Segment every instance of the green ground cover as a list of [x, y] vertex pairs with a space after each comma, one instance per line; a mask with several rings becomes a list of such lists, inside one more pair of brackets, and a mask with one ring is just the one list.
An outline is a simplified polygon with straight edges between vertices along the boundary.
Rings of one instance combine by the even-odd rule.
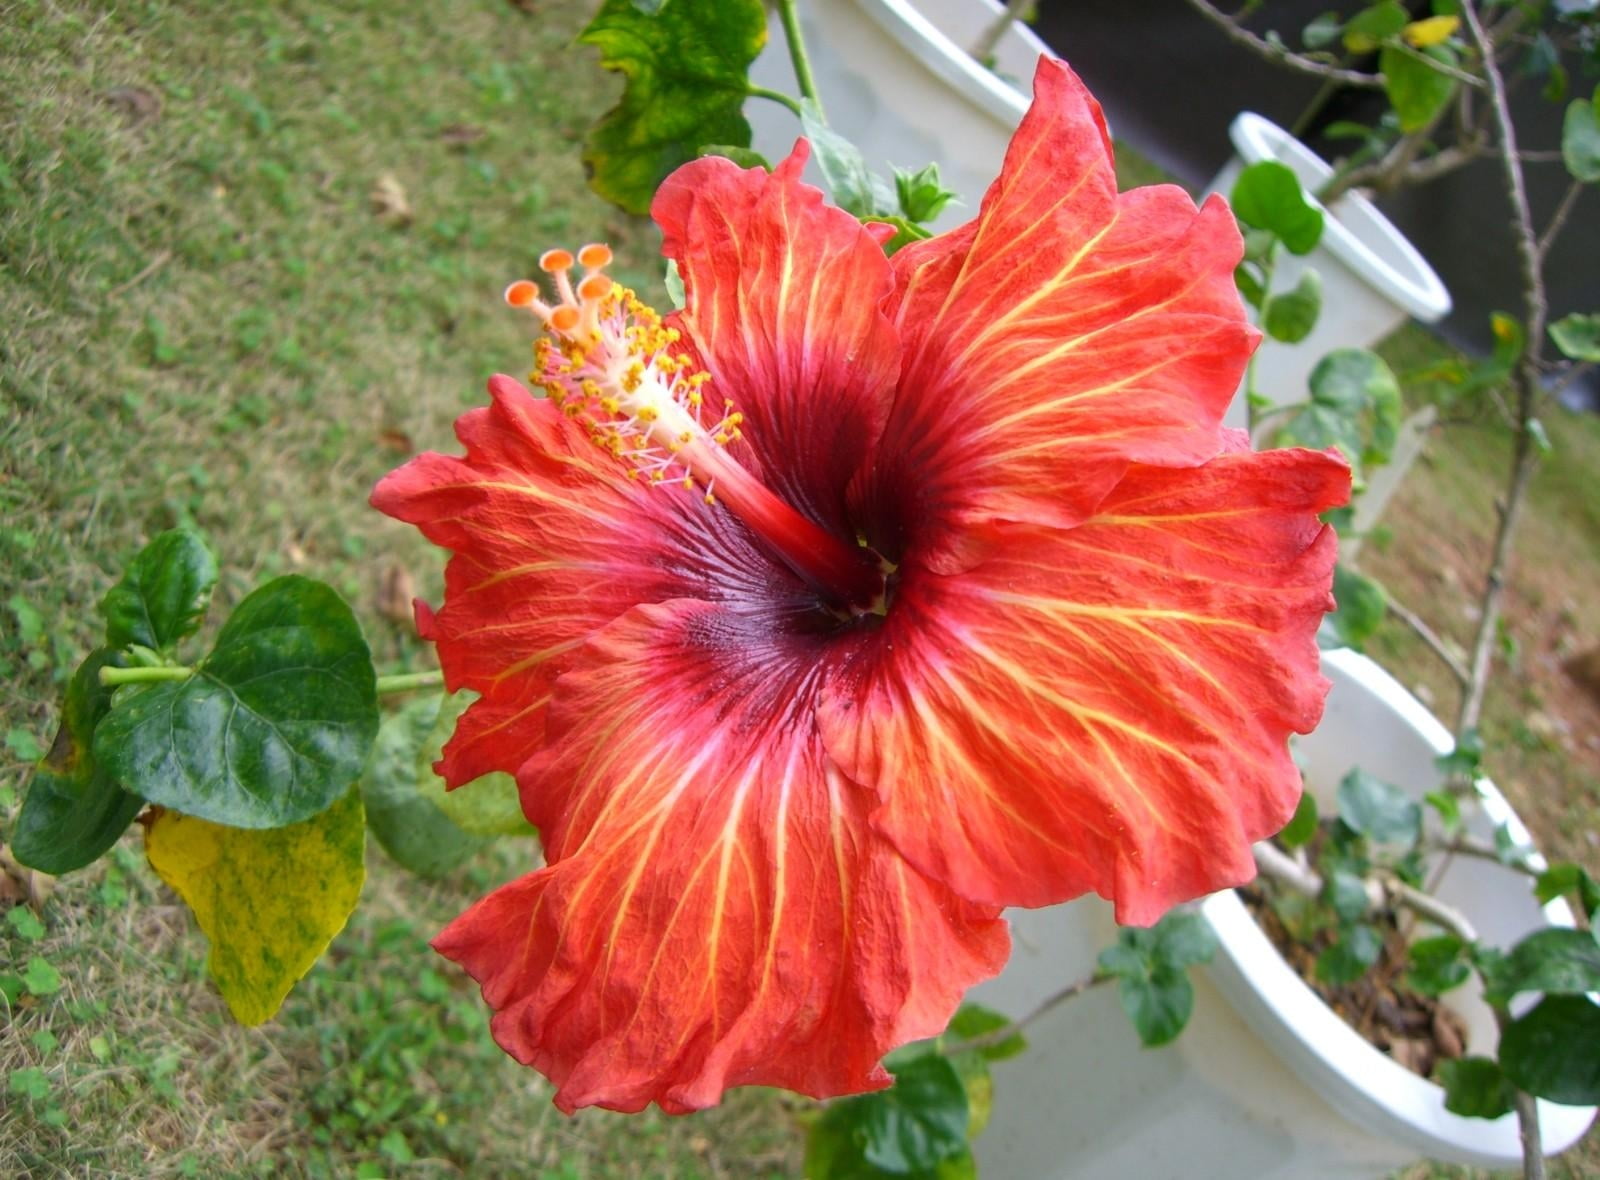
[[[654, 231], [603, 206], [585, 190], [576, 145], [614, 93], [572, 39], [590, 5], [570, 0], [409, 5], [301, 0], [188, 6], [0, 2], [0, 626], [0, 825], [13, 813], [26, 765], [49, 740], [62, 681], [93, 642], [96, 602], [143, 540], [176, 523], [200, 528], [220, 552], [227, 605], [268, 575], [299, 570], [334, 583], [355, 603], [386, 672], [429, 661], [391, 600], [405, 583], [436, 599], [442, 562], [414, 534], [364, 507], [372, 482], [416, 449], [450, 447], [449, 422], [481, 397], [484, 374], [525, 364], [526, 327], [498, 305], [497, 292], [549, 245], [610, 240], [622, 280], [657, 295]], [[203, 979], [204, 944], [181, 905], [144, 868], [136, 831], [103, 864], [58, 883], [40, 923], [19, 909], [0, 924], [0, 1175], [408, 1175], [669, 1177], [794, 1175], [799, 1167], [794, 1103], [770, 1092], [738, 1093], [720, 1110], [686, 1119], [555, 1114], [544, 1082], [493, 1047], [475, 991], [424, 944], [465, 903], [531, 862], [531, 849], [506, 842], [445, 883], [422, 884], [373, 851], [358, 917], [273, 1023], [239, 1030]], [[1583, 481], [1600, 459], [1597, 423], [1561, 416], [1548, 424], [1558, 447], [1538, 487], [1512, 606], [1521, 657], [1491, 706], [1494, 772], [1556, 849], [1597, 869], [1596, 715], [1579, 713], [1535, 658], [1571, 636], [1600, 640], [1593, 588], [1600, 561], [1600, 508]], [[1394, 509], [1394, 540], [1370, 564], [1435, 625], [1464, 638], [1472, 545], [1481, 544], [1499, 445], [1490, 429], [1446, 433]], [[1377, 650], [1411, 682], [1429, 686], [1433, 671], [1401, 630], [1389, 630]], [[1454, 584], [1428, 550], [1434, 537], [1461, 541]], [[1406, 337], [1395, 348], [1438, 348]]]

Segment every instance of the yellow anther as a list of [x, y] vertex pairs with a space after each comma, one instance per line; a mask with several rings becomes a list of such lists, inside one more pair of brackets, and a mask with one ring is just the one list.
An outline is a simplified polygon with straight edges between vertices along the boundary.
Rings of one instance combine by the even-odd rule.
[[727, 445], [730, 441], [730, 436], [725, 432], [720, 431], [713, 436], [716, 443], [720, 445]]
[[620, 412], [620, 402], [615, 397], [608, 397], [600, 400], [600, 406], [603, 411], [609, 414], [616, 414]]
[[678, 442], [686, 444], [690, 442], [692, 438], [692, 432], [685, 430], [678, 435]]
[[656, 409], [652, 406], [647, 405], [639, 409], [636, 415], [640, 421], [648, 424], [656, 421], [659, 415]]
[[703, 395], [696, 391], [689, 393], [688, 400], [689, 406], [699, 408], [703, 403]]

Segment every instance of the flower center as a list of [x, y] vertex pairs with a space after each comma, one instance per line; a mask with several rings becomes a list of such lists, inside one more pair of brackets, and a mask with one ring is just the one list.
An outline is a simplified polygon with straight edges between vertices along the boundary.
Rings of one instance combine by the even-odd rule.
[[[547, 304], [533, 280], [517, 280], [505, 290], [506, 303], [533, 312], [546, 333], [534, 342], [535, 366], [530, 378], [566, 416], [582, 426], [594, 443], [626, 465], [628, 476], [648, 484], [700, 491], [705, 506], [722, 506], [733, 513], [784, 563], [814, 586], [832, 609], [850, 616], [884, 612], [886, 568], [870, 550], [844, 542], [786, 504], [733, 458], [726, 448], [742, 437], [743, 416], [726, 397], [711, 411], [710, 374], [696, 369], [690, 357], [673, 349], [681, 342], [678, 329], [665, 326], [657, 313], [603, 273], [613, 254], [604, 244], [589, 244], [575, 256], [563, 249], [543, 253], [538, 265], [549, 277], [559, 301]], [[575, 285], [571, 273], [575, 264], [584, 270]]]

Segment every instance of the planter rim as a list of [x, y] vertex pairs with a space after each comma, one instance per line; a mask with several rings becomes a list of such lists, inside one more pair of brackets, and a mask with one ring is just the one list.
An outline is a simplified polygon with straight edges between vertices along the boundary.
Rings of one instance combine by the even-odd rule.
[[[1009, 130], [1016, 127], [1031, 102], [1030, 98], [971, 57], [966, 50], [938, 28], [908, 0], [854, 0], [871, 19], [930, 70]], [[1029, 51], [1054, 58], [1055, 54], [1025, 24], [1014, 23], [1009, 35], [1020, 38]], [[999, 16], [1005, 7], [996, 0], [969, 0]]]
[[[1324, 233], [1320, 243], [1369, 285], [1425, 324], [1439, 321], [1451, 310], [1452, 300], [1442, 280], [1403, 234], [1366, 198], [1354, 192], [1339, 196], [1332, 211], [1308, 193], [1310, 202], [1325, 213]], [[1320, 157], [1285, 130], [1257, 113], [1241, 112], [1230, 125], [1230, 139], [1246, 165], [1272, 159], [1289, 164], [1299, 173], [1309, 172], [1320, 180], [1333, 176], [1333, 169]], [[1371, 245], [1352, 232], [1340, 218], [1339, 207], [1347, 208], [1365, 224], [1377, 241]]]
[[[1489, 1167], [1505, 1167], [1521, 1161], [1520, 1137], [1514, 1113], [1495, 1120], [1468, 1119], [1445, 1110], [1443, 1088], [1412, 1073], [1373, 1046], [1327, 1006], [1280, 955], [1234, 891], [1226, 891], [1207, 898], [1200, 907], [1218, 935], [1220, 953], [1211, 968], [1212, 978], [1239, 1012], [1302, 1079], [1351, 1121], [1374, 1127], [1433, 1156], [1445, 1153]], [[1395, 679], [1367, 657], [1346, 648], [1322, 652], [1323, 661], [1367, 690], [1440, 755], [1454, 748], [1451, 733]], [[1538, 1105], [1546, 1155], [1562, 1151], [1580, 1138], [1594, 1119], [1596, 1108], [1559, 1105], [1540, 1099]], [[1494, 824], [1505, 823], [1515, 841], [1531, 843], [1525, 828], [1496, 788], [1485, 780], [1480, 795], [1484, 813]], [[1550, 925], [1573, 926], [1572, 910], [1559, 899], [1542, 908]]]

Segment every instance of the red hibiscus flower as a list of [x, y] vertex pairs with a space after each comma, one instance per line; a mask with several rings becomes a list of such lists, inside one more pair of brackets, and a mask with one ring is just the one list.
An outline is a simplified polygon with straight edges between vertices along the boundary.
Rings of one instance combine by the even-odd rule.
[[464, 458], [423, 454], [381, 482], [372, 502], [451, 550], [443, 608], [419, 613], [452, 688], [478, 692], [439, 765], [452, 786], [494, 769], [516, 772], [525, 812], [542, 833], [547, 865], [490, 895], [448, 927], [434, 945], [480, 981], [500, 1044], [554, 1080], [559, 1107], [702, 1109], [733, 1085], [767, 1083], [819, 1097], [886, 1086], [885, 1051], [942, 1029], [966, 988], [1001, 968], [1009, 946], [1000, 906], [1039, 906], [1093, 891], [1115, 902], [1119, 921], [1149, 924], [1173, 904], [1252, 877], [1250, 845], [1287, 821], [1300, 790], [1285, 738], [1317, 723], [1324, 693], [1313, 636], [1329, 598], [1335, 539], [1315, 515], [1347, 498], [1348, 468], [1337, 457], [1298, 450], [1256, 454], [1218, 425], [1255, 342], [1231, 282], [1242, 244], [1221, 199], [1197, 209], [1176, 187], [1117, 193], [1101, 111], [1068, 68], [1043, 63], [1034, 101], [974, 222], [884, 258], [881, 227], [863, 227], [799, 180], [806, 144], [770, 173], [708, 158], [684, 166], [662, 185], [652, 210], [685, 283], [687, 307], [662, 322], [603, 274], [605, 247], [546, 254], [553, 302], [526, 281], [506, 293], [543, 322], [532, 394], [507, 376], [490, 380], [491, 405], [459, 420]]

